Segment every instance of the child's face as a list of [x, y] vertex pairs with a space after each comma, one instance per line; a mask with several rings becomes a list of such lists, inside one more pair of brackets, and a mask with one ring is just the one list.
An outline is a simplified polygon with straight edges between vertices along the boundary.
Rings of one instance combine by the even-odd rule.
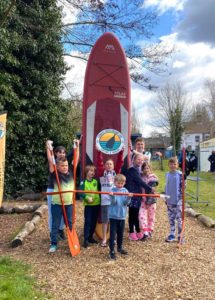
[[140, 152], [141, 154], [144, 150], [145, 146], [144, 142], [139, 141], [139, 142], [136, 143], [135, 148], [136, 146], [136, 151]]
[[61, 158], [65, 158], [66, 156], [66, 152], [63, 150], [56, 152], [56, 157], [57, 159]]
[[92, 179], [95, 175], [95, 170], [93, 168], [89, 170], [87, 174], [87, 178], [88, 178]]
[[66, 162], [60, 162], [57, 166], [58, 171], [64, 174], [67, 174], [68, 172], [68, 161], [64, 161]]
[[115, 168], [114, 167], [113, 161], [109, 160], [105, 162], [105, 170], [107, 171], [111, 171]]
[[151, 171], [149, 167], [150, 166], [145, 166], [145, 168], [143, 170], [143, 174], [145, 175], [149, 175]]
[[115, 186], [119, 189], [121, 189], [125, 184], [125, 182], [123, 181], [115, 181]]
[[133, 166], [140, 167], [141, 167], [144, 161], [144, 160], [143, 156], [139, 155], [135, 158], [135, 159], [133, 163], [135, 165]]
[[172, 172], [176, 171], [178, 167], [178, 163], [176, 162], [170, 162], [169, 165], [169, 170]]

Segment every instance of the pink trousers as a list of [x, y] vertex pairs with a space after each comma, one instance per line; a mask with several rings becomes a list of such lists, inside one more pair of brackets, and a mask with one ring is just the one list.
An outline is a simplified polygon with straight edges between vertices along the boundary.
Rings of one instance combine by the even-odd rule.
[[146, 233], [147, 232], [153, 232], [154, 228], [155, 221], [156, 207], [156, 203], [150, 205], [146, 205], [144, 200], [143, 202], [142, 200], [141, 205], [141, 206], [139, 210], [139, 218], [140, 230]]

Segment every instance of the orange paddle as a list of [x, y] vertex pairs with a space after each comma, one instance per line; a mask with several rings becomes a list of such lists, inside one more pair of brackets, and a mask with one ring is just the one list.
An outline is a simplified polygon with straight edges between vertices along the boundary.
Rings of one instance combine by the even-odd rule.
[[[80, 245], [77, 233], [76, 234], [75, 226], [76, 208], [76, 194], [74, 191], [73, 196], [73, 212], [72, 216], [73, 224], [71, 233], [69, 239], [70, 237], [70, 250], [72, 254], [72, 256], [75, 256], [80, 253]], [[78, 164], [77, 157], [77, 147], [75, 143], [74, 144], [74, 155], [73, 162], [74, 170], [73, 175], [74, 185], [74, 189], [76, 189], [76, 180], [77, 162]]]
[[[63, 193], [62, 192], [60, 183], [58, 173], [54, 156], [53, 150], [50, 146], [49, 150], [51, 154], [52, 158], [53, 165], [56, 178], [58, 188], [59, 192], [56, 193], [60, 195], [60, 197], [62, 208], [64, 220], [66, 227], [67, 236], [68, 240], [68, 243], [71, 255], [74, 256], [76, 255], [77, 249], [76, 251], [76, 246], [73, 241], [74, 239], [72, 236], [72, 231], [70, 231], [69, 225], [66, 213], [63, 197]], [[80, 251], [79, 249], [79, 251], [78, 254]]]

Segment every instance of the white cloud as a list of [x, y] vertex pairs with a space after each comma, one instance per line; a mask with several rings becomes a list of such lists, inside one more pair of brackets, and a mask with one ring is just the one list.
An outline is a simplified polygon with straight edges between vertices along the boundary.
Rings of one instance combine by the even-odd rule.
[[62, 9], [62, 20], [63, 24], [73, 23], [75, 22], [77, 18], [78, 10], [75, 9], [73, 5], [72, 5], [68, 2], [64, 0], [58, 0], [57, 3]]
[[[64, 59], [67, 65], [68, 66], [72, 68], [67, 72], [64, 82], [69, 85], [69, 89], [71, 90], [72, 94], [75, 94], [82, 95], [83, 91], [84, 83], [84, 79], [86, 66], [86, 62], [83, 61], [83, 60], [68, 56], [64, 56], [66, 57]], [[65, 89], [63, 92], [63, 96], [66, 97], [68, 96], [68, 93]], [[77, 55], [78, 57], [79, 53], [74, 51], [70, 53], [72, 54], [70, 55]]]
[[186, 0], [145, 0], [143, 6], [146, 8], [155, 8], [158, 10], [159, 14], [162, 14], [171, 9], [177, 11], [179, 11], [183, 9], [184, 4]]

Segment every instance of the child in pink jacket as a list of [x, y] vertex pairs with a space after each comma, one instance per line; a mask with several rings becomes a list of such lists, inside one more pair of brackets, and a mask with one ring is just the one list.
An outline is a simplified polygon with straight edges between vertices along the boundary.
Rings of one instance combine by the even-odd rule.
[[[139, 213], [139, 219], [140, 229], [142, 233], [143, 231], [143, 236], [142, 240], [144, 241], [148, 238], [152, 236], [152, 233], [154, 229], [155, 220], [156, 208], [156, 198], [152, 197], [143, 197], [140, 208]], [[152, 187], [154, 187], [158, 185], [158, 180], [157, 176], [152, 173], [152, 170], [150, 165], [148, 162], [144, 162], [142, 166], [142, 178], [146, 184], [147, 184]], [[143, 188], [143, 193], [145, 193], [145, 191]]]

